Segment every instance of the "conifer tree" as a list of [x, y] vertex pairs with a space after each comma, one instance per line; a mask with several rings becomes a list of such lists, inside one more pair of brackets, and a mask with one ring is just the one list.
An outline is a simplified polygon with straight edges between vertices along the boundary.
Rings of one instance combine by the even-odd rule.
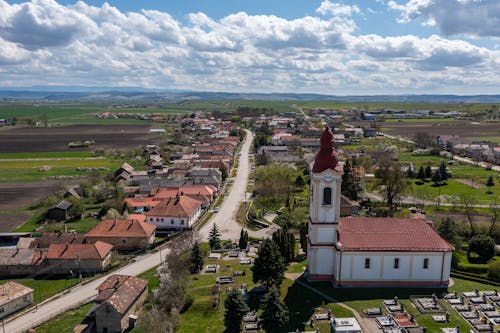
[[344, 172], [342, 176], [341, 191], [342, 194], [352, 200], [358, 200], [362, 191], [362, 189], [359, 180], [355, 176], [352, 169], [350, 160], [347, 160], [344, 165], [343, 170]]
[[239, 333], [241, 330], [241, 324], [243, 317], [249, 310], [249, 308], [245, 302], [244, 295], [237, 289], [233, 289], [228, 292], [224, 303], [225, 307], [224, 322], [225, 328], [225, 333]]
[[289, 319], [289, 314], [287, 306], [280, 300], [279, 293], [278, 289], [274, 286], [269, 289], [269, 290], [265, 297], [264, 302], [263, 310], [262, 314], [261, 319], [262, 326], [267, 333], [277, 332], [281, 330], [287, 323]]
[[217, 226], [214, 222], [214, 224], [209, 234], [209, 245], [211, 249], [220, 249], [221, 247], [221, 243], [220, 234]]
[[495, 185], [493, 180], [493, 176], [490, 175], [488, 178], [488, 179], [485, 185], [488, 187], [488, 192], [486, 193], [490, 194], [492, 193], [491, 188]]
[[195, 242], [194, 246], [191, 253], [191, 265], [190, 270], [191, 274], [195, 274], [199, 273], [202, 269], [204, 264], [204, 261], [203, 254], [199, 245], [198, 242]]
[[247, 248], [248, 242], [248, 232], [246, 231], [242, 228], [240, 234], [239, 242], [238, 243], [239, 247], [241, 250], [245, 250]]
[[419, 170], [418, 170], [416, 178], [422, 180], [426, 179], [425, 178], [425, 172], [423, 166], [420, 166]]
[[446, 181], [448, 179], [448, 175], [444, 161], [441, 161], [441, 163], [439, 169], [439, 173], [442, 181]]
[[286, 268], [283, 258], [280, 254], [278, 246], [271, 239], [266, 239], [260, 244], [254, 264], [251, 269], [253, 274], [253, 282], [255, 283], [260, 282], [269, 287], [273, 285], [280, 285], [284, 277], [284, 272]]
[[432, 176], [432, 170], [430, 165], [428, 165], [425, 169], [425, 178], [431, 178]]
[[302, 249], [304, 253], [307, 253], [307, 241], [308, 227], [308, 223], [306, 222], [304, 223], [302, 223], [299, 230], [300, 234], [300, 244]]
[[442, 179], [439, 170], [436, 170], [432, 176], [432, 180], [436, 186], [440, 186], [441, 184]]

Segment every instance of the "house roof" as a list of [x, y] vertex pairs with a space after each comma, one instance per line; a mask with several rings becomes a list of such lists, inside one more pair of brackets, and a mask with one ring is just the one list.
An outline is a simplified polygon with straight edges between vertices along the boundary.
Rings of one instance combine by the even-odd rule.
[[48, 210], [51, 210], [55, 208], [61, 209], [65, 210], [70, 208], [72, 205], [72, 203], [68, 201], [64, 200], [49, 208]]
[[86, 236], [91, 237], [108, 237], [131, 238], [140, 238], [144, 237], [149, 238], [154, 232], [156, 228], [155, 226], [144, 222], [132, 219], [106, 219], [102, 221], [86, 234]]
[[449, 252], [454, 250], [453, 246], [439, 236], [437, 232], [424, 220], [405, 218], [358, 218], [349, 217], [340, 219], [339, 232], [339, 243], [341, 250], [378, 251], [414, 251]]
[[189, 218], [194, 215], [197, 209], [201, 208], [201, 202], [190, 197], [185, 195], [180, 195], [177, 197], [163, 200], [157, 205], [144, 215], [149, 216], [177, 217]]
[[126, 198], [125, 201], [128, 206], [133, 208], [146, 206], [153, 207], [157, 205], [159, 201], [155, 201], [154, 198], [150, 197], [146, 197], [142, 198]]
[[23, 265], [38, 265], [42, 262], [45, 257], [45, 252], [39, 251], [41, 250], [31, 248], [27, 249], [5, 248], [0, 248], [0, 266]]
[[41, 238], [36, 239], [36, 244], [38, 248], [48, 248], [52, 244], [81, 244], [85, 243], [85, 236], [81, 234], [71, 233], [43, 233]]
[[23, 285], [14, 281], [8, 281], [0, 286], [0, 306], [3, 306], [14, 300], [18, 299], [33, 292], [33, 289]]
[[121, 275], [112, 275], [105, 280], [102, 284], [97, 287], [99, 293], [94, 302], [103, 303], [112, 306], [118, 312], [123, 315], [127, 313], [128, 309], [132, 306], [147, 287], [148, 281], [137, 277]]
[[137, 221], [145, 222], [146, 220], [146, 216], [143, 214], [129, 214], [128, 217], [130, 219], [139, 220]]
[[111, 244], [100, 241], [95, 242], [97, 243], [91, 244], [51, 244], [48, 250], [47, 255], [47, 259], [104, 259], [110, 252], [113, 247]]

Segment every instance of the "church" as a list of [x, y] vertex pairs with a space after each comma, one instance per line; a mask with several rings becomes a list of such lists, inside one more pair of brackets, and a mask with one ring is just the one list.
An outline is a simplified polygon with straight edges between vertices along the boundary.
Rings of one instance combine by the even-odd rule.
[[320, 149], [316, 156], [311, 171], [309, 227], [308, 225], [307, 276], [310, 281], [330, 281], [337, 287], [446, 287], [449, 282], [452, 254], [455, 248], [442, 238], [425, 220], [404, 218], [340, 217], [341, 201], [341, 182], [343, 171], [333, 147], [333, 132], [327, 127], [320, 138]]

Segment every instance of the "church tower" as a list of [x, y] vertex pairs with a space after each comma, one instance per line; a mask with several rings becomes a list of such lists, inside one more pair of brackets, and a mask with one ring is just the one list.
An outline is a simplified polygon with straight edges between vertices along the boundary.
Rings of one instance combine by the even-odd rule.
[[308, 233], [308, 251], [307, 255], [309, 279], [314, 280], [330, 280], [334, 281], [337, 274], [338, 262], [338, 226], [340, 215], [341, 181], [343, 172], [341, 166], [338, 165], [338, 159], [333, 147], [334, 136], [330, 128], [326, 127], [321, 136], [320, 143], [320, 149], [316, 156], [312, 169], [310, 187], [310, 207]]

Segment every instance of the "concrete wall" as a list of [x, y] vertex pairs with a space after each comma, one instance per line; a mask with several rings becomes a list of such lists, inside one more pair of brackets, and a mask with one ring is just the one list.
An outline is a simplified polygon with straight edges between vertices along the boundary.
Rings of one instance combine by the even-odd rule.
[[0, 319], [2, 319], [13, 313], [26, 307], [32, 304], [33, 304], [33, 292], [30, 293], [17, 299], [13, 299], [9, 300], [6, 304], [0, 305]]
[[126, 237], [122, 238], [116, 237], [106, 237], [90, 236], [86, 236], [88, 242], [92, 243], [96, 243], [98, 241], [102, 241], [113, 245], [113, 249], [118, 250], [132, 250], [145, 249], [154, 243], [155, 235], [154, 232], [149, 238], [143, 237]]
[[169, 228], [178, 229], [191, 228], [192, 226], [199, 216], [201, 212], [201, 207], [199, 207], [190, 218], [182, 218], [171, 216], [173, 217], [159, 216], [148, 216], [146, 221], [156, 226], [161, 229], [171, 229]]
[[107, 269], [111, 262], [111, 251], [103, 260], [93, 259], [49, 259], [48, 263], [50, 267], [50, 272], [53, 274], [60, 274], [64, 275], [69, 274], [71, 270], [76, 275], [79, 271], [83, 274], [92, 274], [103, 271]]

